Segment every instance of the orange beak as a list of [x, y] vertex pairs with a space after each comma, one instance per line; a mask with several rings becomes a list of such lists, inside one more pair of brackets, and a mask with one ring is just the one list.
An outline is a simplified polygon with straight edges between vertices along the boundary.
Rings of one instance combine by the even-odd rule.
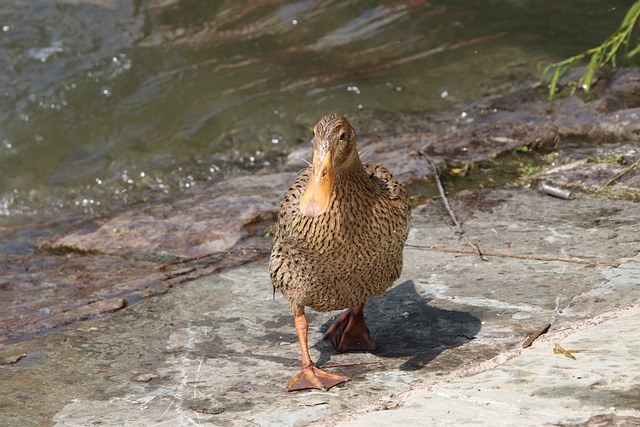
[[334, 168], [331, 163], [331, 151], [327, 152], [325, 157], [321, 159], [316, 150], [314, 156], [312, 174], [309, 179], [300, 203], [300, 208], [303, 214], [310, 217], [315, 217], [321, 215], [328, 209], [333, 189], [333, 185], [335, 174]]

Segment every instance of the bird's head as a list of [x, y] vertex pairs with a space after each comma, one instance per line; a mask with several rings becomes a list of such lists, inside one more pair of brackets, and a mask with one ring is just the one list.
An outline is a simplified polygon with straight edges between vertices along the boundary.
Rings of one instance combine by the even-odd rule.
[[333, 189], [333, 185], [336, 175], [341, 169], [351, 166], [355, 160], [359, 160], [356, 148], [356, 135], [354, 129], [346, 118], [335, 114], [323, 117], [314, 127], [314, 145], [312, 171], [300, 203], [300, 209], [305, 216], [315, 217], [321, 215], [328, 209]]

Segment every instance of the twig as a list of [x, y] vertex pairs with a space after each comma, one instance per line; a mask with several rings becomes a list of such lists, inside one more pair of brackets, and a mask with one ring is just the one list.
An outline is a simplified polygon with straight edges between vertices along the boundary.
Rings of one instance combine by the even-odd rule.
[[633, 163], [608, 181], [604, 184], [604, 188], [610, 185], [617, 180], [623, 176], [635, 167], [639, 165], [640, 163], [640, 158]]
[[541, 327], [529, 336], [529, 338], [522, 344], [522, 348], [526, 348], [530, 347], [535, 340], [550, 329], [551, 325], [550, 323], [546, 323]]
[[159, 266], [160, 271], [164, 271], [168, 268], [173, 266], [185, 264], [201, 260], [207, 258], [211, 258], [217, 256], [224, 255], [224, 253], [219, 252], [215, 253], [211, 253], [200, 255], [195, 257], [187, 258], [172, 262], [163, 264], [164, 265]]
[[326, 369], [338, 367], [354, 366], [367, 365], [376, 364], [380, 364], [380, 362], [378, 361], [371, 361], [367, 362], [355, 362], [343, 363], [325, 364], [320, 367]]
[[[223, 258], [226, 256], [231, 256], [243, 253], [245, 250], [241, 248], [239, 249], [233, 249], [228, 251], [222, 252], [214, 252], [200, 255], [195, 257], [182, 259], [180, 260], [164, 264], [159, 266], [160, 271], [164, 271], [170, 267], [200, 261], [207, 258], [212, 258], [219, 257]], [[252, 251], [254, 253], [262, 254], [266, 254], [270, 253], [270, 250], [252, 249], [246, 249], [248, 251]]]
[[[551, 257], [545, 257], [533, 255], [503, 254], [505, 253], [491, 252], [485, 251], [482, 255], [490, 257], [499, 257], [521, 259], [525, 259], [549, 262], [547, 261], [572, 263], [592, 265], [640, 265], [640, 262], [636, 261], [603, 261], [580, 259], [571, 259]], [[474, 253], [464, 250], [422, 245], [405, 244], [406, 247], [418, 249], [429, 249], [443, 252], [463, 254], [464, 255], [474, 255]]]
[[438, 187], [441, 198], [449, 215], [457, 229], [457, 234], [466, 241], [466, 242], [483, 261], [487, 261], [480, 249], [477, 243], [471, 241], [466, 235], [461, 222], [451, 207], [441, 180], [437, 166], [433, 160], [428, 156], [425, 155], [433, 170], [436, 183]]

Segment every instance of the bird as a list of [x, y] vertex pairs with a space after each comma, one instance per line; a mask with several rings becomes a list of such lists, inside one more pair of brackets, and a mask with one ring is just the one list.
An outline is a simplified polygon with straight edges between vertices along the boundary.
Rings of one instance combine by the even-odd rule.
[[289, 305], [302, 352], [302, 369], [286, 386], [287, 392], [311, 389], [327, 390], [350, 379], [320, 369], [312, 362], [308, 347], [308, 324], [305, 312], [306, 307], [322, 312], [346, 309], [327, 331], [323, 339], [338, 352], [351, 351], [373, 351], [376, 347], [364, 318], [364, 306], [368, 298], [382, 295], [399, 277], [402, 271], [403, 249], [409, 230], [411, 214], [409, 199], [402, 185], [386, 168], [377, 164], [363, 164], [357, 150], [355, 130], [347, 118], [336, 114], [330, 114], [321, 118], [313, 130], [313, 160], [310, 166], [301, 171], [281, 201], [269, 265], [274, 297], [277, 289], [283, 294]]

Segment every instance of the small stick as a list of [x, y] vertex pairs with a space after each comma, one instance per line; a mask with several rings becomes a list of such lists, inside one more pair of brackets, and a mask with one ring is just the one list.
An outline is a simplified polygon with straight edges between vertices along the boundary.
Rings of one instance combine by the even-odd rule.
[[426, 157], [434, 172], [435, 180], [439, 190], [440, 195], [447, 211], [454, 224], [457, 228], [457, 232], [483, 261], [487, 261], [477, 244], [468, 238], [465, 233], [461, 222], [451, 207], [441, 180], [437, 166], [433, 160], [428, 155]]
[[[167, 268], [198, 261], [208, 258], [213, 258], [219, 256], [229, 256], [240, 253], [244, 251], [242, 248], [237, 250], [235, 249], [223, 252], [214, 252], [200, 255], [195, 257], [182, 259], [180, 260], [164, 264], [159, 266], [160, 271], [165, 271]], [[257, 249], [247, 249], [260, 254], [267, 254], [271, 252], [269, 251]]]
[[159, 270], [163, 271], [170, 267], [177, 266], [175, 265], [180, 265], [202, 260], [202, 259], [214, 257], [224, 253], [219, 252], [217, 253], [211, 253], [205, 254], [190, 258], [187, 258], [172, 262], [163, 264], [164, 265], [159, 266]]
[[623, 176], [635, 167], [639, 165], [640, 163], [640, 158], [636, 160], [636, 161], [626, 168], [621, 172], [612, 178], [604, 184], [604, 188], [610, 185], [617, 180]]
[[522, 348], [526, 348], [530, 347], [535, 340], [543, 334], [544, 334], [550, 329], [551, 325], [551, 323], [546, 323], [533, 333], [532, 333], [526, 341], [522, 344]]
[[326, 368], [326, 369], [338, 367], [354, 366], [367, 365], [376, 364], [380, 364], [380, 362], [378, 361], [371, 361], [369, 362], [355, 362], [343, 363], [325, 364], [320, 367], [321, 368]]
[[[523, 259], [550, 262], [561, 262], [581, 264], [592, 265], [640, 265], [640, 262], [636, 261], [603, 261], [580, 259], [570, 259], [551, 257], [545, 257], [533, 255], [526, 255], [508, 254], [487, 251], [483, 252], [483, 256]], [[425, 245], [421, 245], [405, 244], [406, 247], [418, 249], [430, 249], [443, 252], [463, 254], [464, 255], [474, 255], [474, 253], [465, 250], [431, 246]]]

